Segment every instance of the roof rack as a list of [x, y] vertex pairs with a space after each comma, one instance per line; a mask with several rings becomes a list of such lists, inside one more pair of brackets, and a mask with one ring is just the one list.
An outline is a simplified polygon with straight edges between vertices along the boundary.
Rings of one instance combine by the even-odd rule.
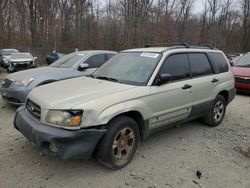
[[177, 46], [182, 46], [188, 48], [191, 46], [187, 43], [185, 42], [183, 43], [158, 43], [146, 44], [145, 47], [147, 48], [151, 47], [164, 46], [168, 47]]
[[195, 45], [190, 45], [189, 43], [185, 42], [183, 43], [158, 43], [148, 44], [144, 46], [147, 48], [152, 47], [163, 46], [167, 47], [171, 47], [171, 49], [178, 48], [200, 48], [213, 49], [217, 49], [210, 44], [206, 44], [202, 45], [201, 44]]

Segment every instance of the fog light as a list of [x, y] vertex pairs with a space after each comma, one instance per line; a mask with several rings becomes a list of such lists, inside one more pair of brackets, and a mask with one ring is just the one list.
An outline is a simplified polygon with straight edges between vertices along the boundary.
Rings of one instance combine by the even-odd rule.
[[52, 143], [49, 145], [49, 148], [52, 152], [57, 153], [58, 151], [58, 146], [56, 144]]

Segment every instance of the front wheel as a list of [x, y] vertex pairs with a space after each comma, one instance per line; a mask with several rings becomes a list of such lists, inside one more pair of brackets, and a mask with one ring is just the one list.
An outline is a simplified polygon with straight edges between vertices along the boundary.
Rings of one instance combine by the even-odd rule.
[[225, 98], [221, 95], [218, 95], [215, 99], [212, 107], [209, 112], [209, 113], [204, 119], [205, 123], [212, 127], [218, 126], [223, 120], [225, 115], [226, 109], [226, 102]]
[[127, 165], [132, 159], [138, 147], [140, 135], [137, 123], [132, 119], [128, 117], [124, 116], [119, 116], [121, 117], [116, 118], [109, 123], [108, 127], [108, 131], [104, 136], [100, 142], [97, 148], [96, 153], [97, 160], [102, 164], [107, 167], [111, 169], [119, 169]]

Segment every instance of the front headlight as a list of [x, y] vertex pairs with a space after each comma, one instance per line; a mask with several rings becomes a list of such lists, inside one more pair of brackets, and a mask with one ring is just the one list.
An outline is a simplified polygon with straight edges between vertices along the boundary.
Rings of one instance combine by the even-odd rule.
[[83, 111], [81, 110], [49, 110], [49, 111], [46, 116], [45, 120], [49, 123], [62, 126], [67, 127], [75, 128], [80, 126], [82, 118]]
[[28, 79], [24, 79], [20, 81], [16, 81], [12, 82], [11, 87], [13, 88], [18, 87], [27, 86], [32, 82], [34, 81], [34, 78], [26, 78]]
[[4, 63], [7, 64], [9, 63], [9, 59], [8, 59], [4, 57], [3, 60]]

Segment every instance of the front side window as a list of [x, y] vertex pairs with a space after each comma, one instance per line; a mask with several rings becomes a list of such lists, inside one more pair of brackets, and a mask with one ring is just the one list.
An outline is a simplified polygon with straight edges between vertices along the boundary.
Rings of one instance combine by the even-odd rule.
[[137, 52], [121, 52], [113, 57], [106, 63], [97, 70], [93, 75], [96, 78], [104, 78], [122, 83], [134, 85], [146, 85], [161, 57], [160, 53]]
[[79, 53], [75, 52], [73, 53], [72, 53], [68, 55], [67, 55], [51, 64], [50, 66], [53, 67], [66, 68], [70, 68], [72, 67], [82, 59], [85, 58], [86, 54], [82, 53]]
[[101, 66], [105, 63], [107, 59], [106, 58], [106, 54], [98, 54], [94, 55], [88, 58], [84, 63], [88, 64], [90, 68], [97, 68]]
[[170, 75], [171, 79], [171, 81], [175, 81], [185, 79], [190, 77], [189, 65], [188, 58], [186, 54], [174, 54], [176, 55], [171, 55], [171, 56], [167, 58], [162, 67], [160, 71], [160, 74], [166, 74]]
[[209, 61], [206, 55], [207, 54], [199, 53], [193, 53], [188, 55], [189, 57], [191, 69], [192, 75], [193, 77], [197, 77], [206, 75], [213, 74], [213, 72]]

